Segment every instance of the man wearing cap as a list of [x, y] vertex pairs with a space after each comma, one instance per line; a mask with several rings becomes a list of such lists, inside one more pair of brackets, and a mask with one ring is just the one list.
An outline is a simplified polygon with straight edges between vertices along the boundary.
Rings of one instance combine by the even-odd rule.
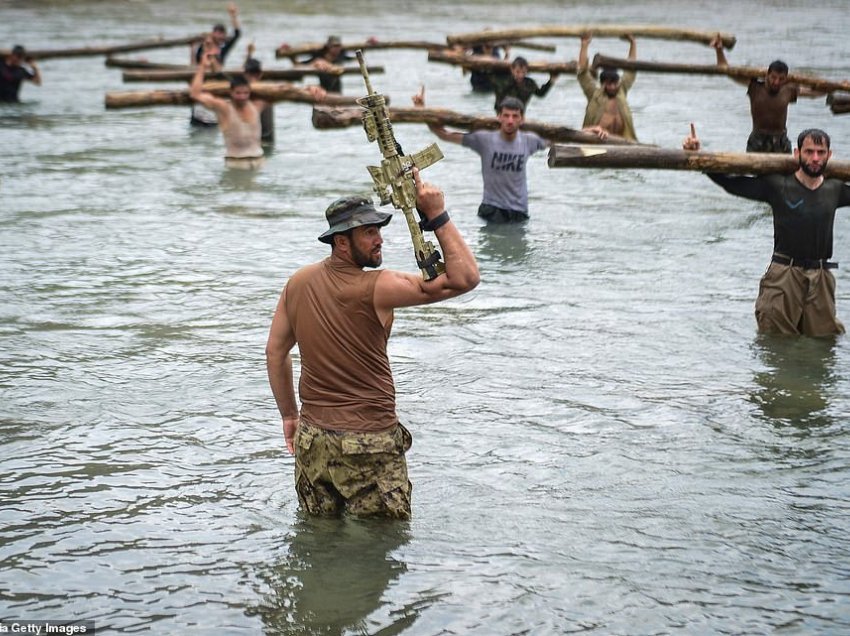
[[355, 58], [348, 54], [343, 48], [340, 38], [332, 35], [327, 40], [320, 52], [299, 63], [310, 64], [323, 72], [318, 74], [320, 85], [325, 91], [332, 93], [342, 93], [341, 70], [340, 65]]
[[[391, 214], [377, 210], [366, 196], [349, 196], [337, 200], [325, 210], [329, 228], [318, 239], [332, 246], [329, 258], [301, 268], [290, 277], [279, 299], [266, 345], [267, 368], [270, 385], [283, 421], [284, 438], [289, 452], [295, 454], [295, 485], [300, 505], [311, 515], [334, 515], [344, 512], [360, 516], [378, 515], [404, 519], [411, 517], [411, 487], [404, 453], [411, 447], [411, 435], [397, 418], [393, 378], [386, 350], [395, 309], [446, 300], [472, 290], [480, 280], [475, 258], [446, 212], [443, 192], [422, 181], [414, 168], [418, 207], [438, 241], [445, 260], [446, 272], [427, 282], [416, 274], [390, 270], [364, 271], [382, 265], [382, 227], [390, 221]], [[300, 415], [295, 394], [290, 352], [297, 343], [300, 354], [301, 372], [299, 385]]]
[[[577, 69], [577, 78], [588, 101], [582, 127], [599, 126], [610, 134], [616, 135], [632, 141], [637, 140], [631, 111], [627, 101], [627, 94], [635, 80], [637, 74], [633, 71], [625, 71], [622, 80], [615, 69], [603, 69], [599, 76], [599, 86], [596, 85], [590, 72], [588, 58], [588, 47], [592, 37], [588, 32], [581, 36], [581, 43]], [[633, 35], [625, 35], [630, 44], [628, 59], [632, 60], [636, 59], [636, 41]]]
[[[38, 86], [41, 86], [41, 76], [38, 67], [32, 58], [27, 58], [25, 48], [20, 45], [15, 45], [9, 55], [4, 58], [0, 59], [0, 102], [19, 102], [19, 91], [22, 81], [27, 80]], [[26, 61], [30, 69], [25, 68], [22, 64]]]

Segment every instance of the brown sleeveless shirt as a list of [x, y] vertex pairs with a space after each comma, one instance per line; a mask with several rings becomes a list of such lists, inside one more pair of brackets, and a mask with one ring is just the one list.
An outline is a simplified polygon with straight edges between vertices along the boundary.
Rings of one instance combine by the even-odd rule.
[[363, 432], [385, 430], [397, 424], [394, 385], [386, 348], [392, 324], [384, 328], [376, 314], [373, 302], [374, 288], [381, 271], [366, 271], [332, 256], [322, 261], [302, 268], [291, 277], [286, 286], [285, 307], [297, 341], [301, 360], [299, 393], [302, 404], [301, 417], [310, 423], [326, 429]]

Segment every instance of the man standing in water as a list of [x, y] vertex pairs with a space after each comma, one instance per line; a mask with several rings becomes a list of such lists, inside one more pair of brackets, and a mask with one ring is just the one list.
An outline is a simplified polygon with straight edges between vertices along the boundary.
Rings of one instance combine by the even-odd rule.
[[[627, 94], [634, 83], [636, 76], [635, 71], [625, 71], [621, 80], [615, 69], [603, 69], [599, 75], [599, 86], [595, 83], [589, 69], [588, 48], [592, 38], [591, 34], [583, 34], [581, 38], [580, 50], [577, 68], [577, 78], [588, 101], [584, 118], [583, 127], [599, 126], [609, 134], [616, 135], [632, 141], [637, 141], [632, 115], [627, 99]], [[624, 36], [630, 43], [628, 59], [632, 60], [636, 59], [636, 41], [633, 35]]]
[[[27, 80], [38, 86], [41, 86], [41, 74], [33, 58], [27, 58], [25, 48], [20, 45], [15, 45], [8, 56], [0, 60], [0, 102], [19, 102], [19, 91], [22, 81]], [[22, 64], [26, 61], [30, 69], [25, 68]]]
[[[774, 247], [770, 265], [761, 280], [755, 311], [759, 332], [786, 335], [829, 336], [843, 334], [846, 330], [836, 316], [835, 299], [835, 278], [830, 270], [837, 267], [837, 263], [831, 261], [833, 246], [833, 227], [836, 208], [850, 205], [850, 186], [837, 179], [824, 179], [824, 172], [831, 156], [829, 135], [820, 129], [806, 129], [799, 134], [794, 156], [800, 166], [792, 175], [774, 174], [754, 177], [707, 174], [711, 179], [731, 194], [769, 203], [773, 211]], [[685, 150], [699, 150], [700, 144], [692, 125], [691, 135], [683, 141]]]
[[[212, 32], [208, 34], [202, 43], [194, 50], [192, 58], [194, 64], [203, 66], [204, 60], [208, 59], [210, 65], [208, 69], [216, 72], [222, 69], [227, 55], [241, 34], [237, 5], [231, 1], [227, 7], [233, 29], [233, 35], [228, 38], [226, 26], [220, 23], [213, 26]], [[215, 113], [196, 102], [192, 107], [190, 122], [193, 126], [206, 127], [215, 127], [218, 123]]]
[[507, 97], [517, 98], [521, 102], [524, 111], [532, 95], [543, 98], [547, 94], [557, 79], [558, 73], [550, 73], [549, 80], [541, 86], [527, 76], [529, 66], [527, 60], [522, 57], [516, 57], [511, 64], [510, 73], [490, 73], [490, 82], [495, 93], [495, 100], [494, 107], [498, 114], [502, 102]]
[[248, 80], [242, 75], [235, 75], [230, 82], [230, 100], [223, 99], [203, 90], [205, 69], [212, 63], [208, 56], [198, 67], [191, 84], [190, 95], [192, 99], [215, 112], [217, 116], [226, 147], [225, 162], [228, 168], [251, 169], [260, 167], [265, 159], [261, 145], [261, 130], [260, 113], [269, 105], [264, 100], [251, 100], [251, 90]]
[[[345, 511], [360, 516], [378, 515], [404, 519], [411, 517], [411, 485], [408, 478], [405, 454], [412, 442], [410, 434], [397, 418], [393, 380], [386, 349], [396, 308], [421, 305], [448, 299], [472, 290], [480, 282], [476, 259], [445, 210], [444, 194], [437, 188], [422, 181], [414, 168], [417, 207], [426, 219], [425, 229], [434, 231], [445, 260], [445, 272], [427, 282], [417, 275], [393, 270], [362, 271], [382, 265], [382, 227], [391, 220], [391, 214], [377, 210], [366, 196], [349, 196], [334, 201], [325, 212], [329, 227], [318, 239], [331, 246], [331, 256], [299, 270], [290, 278], [281, 295], [273, 319], [266, 348], [268, 379], [282, 418], [286, 447], [296, 457], [295, 480], [299, 504], [312, 515], [334, 515]], [[300, 397], [302, 405], [299, 417], [290, 352], [297, 343], [301, 358]]]
[[[751, 80], [732, 78], [736, 82], [747, 85], [747, 94], [749, 99], [752, 122], [752, 130], [748, 138], [746, 152], [778, 153], [791, 154], [792, 147], [786, 131], [787, 124], [788, 106], [796, 102], [798, 97], [816, 97], [822, 94], [788, 82], [789, 66], [780, 60], [775, 60], [769, 65], [764, 78]], [[723, 47], [722, 39], [718, 33], [710, 44], [715, 50], [717, 66], [728, 66]]]

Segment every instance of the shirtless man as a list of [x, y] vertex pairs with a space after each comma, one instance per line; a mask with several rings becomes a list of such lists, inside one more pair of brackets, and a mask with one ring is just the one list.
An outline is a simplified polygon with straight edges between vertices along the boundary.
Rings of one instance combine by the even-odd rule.
[[[752, 130], [747, 141], [746, 152], [791, 153], [793, 147], [786, 133], [788, 106], [796, 102], [798, 97], [816, 97], [823, 94], [788, 82], [789, 66], [780, 60], [775, 60], [769, 65], [764, 79], [746, 79], [732, 78], [737, 82], [748, 86], [747, 93], [750, 103], [752, 122]], [[717, 66], [729, 66], [725, 56], [722, 40], [718, 34], [710, 44], [715, 50]]]
[[[583, 126], [584, 128], [598, 126], [609, 133], [633, 141], [637, 140], [631, 112], [626, 97], [637, 76], [634, 71], [625, 71], [621, 80], [615, 69], [603, 69], [599, 76], [600, 86], [596, 85], [590, 72], [588, 60], [588, 46], [592, 38], [589, 33], [581, 36], [581, 45], [578, 62], [577, 78], [588, 101]], [[631, 43], [627, 59], [636, 60], [636, 42], [633, 35], [624, 36]]]
[[214, 111], [217, 116], [226, 147], [225, 163], [228, 168], [251, 169], [260, 167], [265, 160], [261, 144], [261, 127], [260, 114], [269, 105], [265, 101], [251, 98], [250, 82], [242, 75], [233, 76], [230, 83], [230, 99], [223, 99], [203, 90], [204, 72], [212, 63], [212, 54], [206, 53], [193, 78], [190, 89], [190, 95], [193, 100]]

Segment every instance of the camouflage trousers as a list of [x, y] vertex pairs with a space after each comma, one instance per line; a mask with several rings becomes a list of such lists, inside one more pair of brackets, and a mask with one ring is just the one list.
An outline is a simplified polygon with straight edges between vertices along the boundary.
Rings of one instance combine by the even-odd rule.
[[790, 154], [792, 151], [791, 143], [785, 132], [778, 134], [764, 133], [753, 130], [749, 136], [747, 142], [746, 152], [767, 153], [781, 153]]
[[320, 516], [336, 515], [346, 511], [357, 516], [380, 516], [403, 519], [410, 519], [412, 486], [408, 478], [405, 454], [412, 444], [412, 436], [401, 423], [385, 432], [348, 432], [327, 430], [310, 424], [302, 420], [297, 429], [294, 440], [296, 461], [295, 474], [295, 485], [300, 504], [310, 514]]

